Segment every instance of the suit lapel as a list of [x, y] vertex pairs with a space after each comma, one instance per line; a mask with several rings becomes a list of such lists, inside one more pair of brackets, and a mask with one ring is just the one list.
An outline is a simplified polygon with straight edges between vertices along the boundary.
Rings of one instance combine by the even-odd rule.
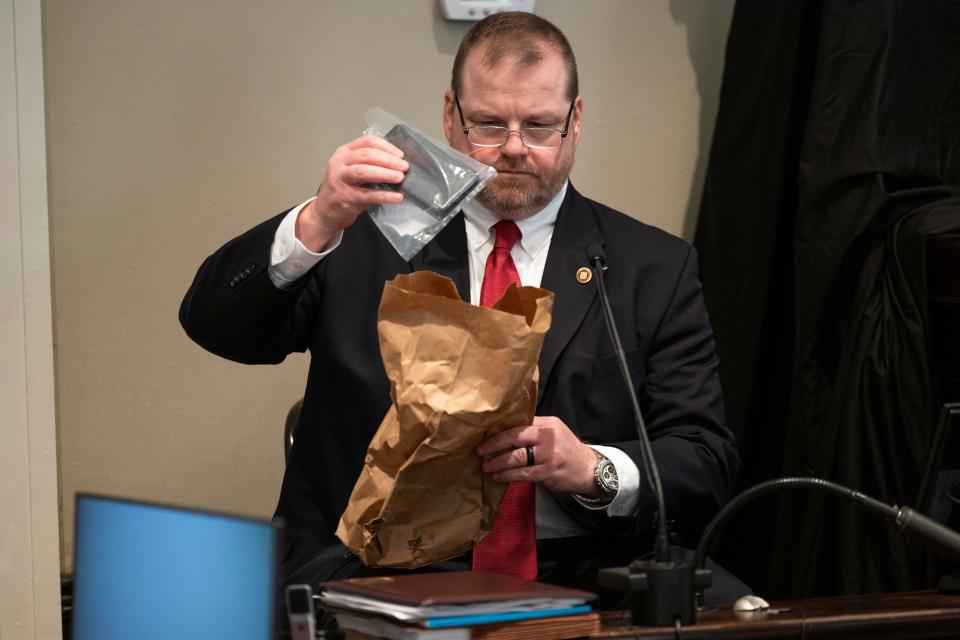
[[594, 215], [585, 199], [576, 192], [571, 185], [559, 213], [551, 242], [542, 280], [541, 287], [553, 292], [555, 296], [551, 329], [546, 335], [539, 362], [540, 379], [539, 390], [540, 398], [548, 384], [555, 364], [580, 325], [596, 294], [596, 284], [592, 282], [581, 284], [576, 277], [578, 269], [588, 266], [585, 247], [592, 241], [603, 241]]
[[410, 264], [412, 270], [429, 270], [448, 277], [452, 279], [462, 300], [469, 302], [470, 298], [468, 257], [464, 217], [461, 213], [454, 217], [422, 251], [413, 257]]

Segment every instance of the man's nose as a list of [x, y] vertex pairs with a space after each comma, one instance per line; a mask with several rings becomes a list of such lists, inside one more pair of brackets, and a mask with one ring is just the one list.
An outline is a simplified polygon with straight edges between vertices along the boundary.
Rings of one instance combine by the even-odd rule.
[[507, 132], [507, 139], [501, 147], [500, 150], [503, 155], [514, 157], [519, 156], [525, 156], [527, 153], [527, 148], [523, 141], [520, 131], [516, 130], [511, 130]]

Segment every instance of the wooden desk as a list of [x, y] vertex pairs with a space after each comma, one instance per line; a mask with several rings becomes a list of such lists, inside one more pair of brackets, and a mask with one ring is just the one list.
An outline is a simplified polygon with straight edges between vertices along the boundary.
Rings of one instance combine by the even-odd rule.
[[[683, 639], [718, 638], [748, 638], [752, 640], [771, 638], [843, 638], [867, 638], [871, 640], [904, 639], [960, 638], [960, 596], [944, 595], [931, 591], [923, 592], [808, 599], [771, 603], [772, 609], [766, 613], [737, 614], [729, 607], [700, 613], [696, 625], [683, 627], [679, 637]], [[629, 613], [608, 612], [603, 615], [600, 638], [635, 638], [647, 640], [673, 640], [677, 637], [672, 628], [630, 627]]]

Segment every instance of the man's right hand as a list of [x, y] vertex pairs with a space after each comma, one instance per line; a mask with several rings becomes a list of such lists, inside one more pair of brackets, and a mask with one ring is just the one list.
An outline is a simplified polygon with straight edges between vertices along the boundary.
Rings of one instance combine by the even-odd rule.
[[371, 205], [402, 202], [404, 196], [397, 191], [378, 189], [370, 186], [379, 183], [400, 184], [409, 166], [398, 148], [377, 135], [364, 135], [338, 148], [328, 161], [326, 173], [314, 200], [301, 210], [296, 223], [296, 237], [310, 250], [319, 254], [339, 231], [352, 225], [360, 214]]

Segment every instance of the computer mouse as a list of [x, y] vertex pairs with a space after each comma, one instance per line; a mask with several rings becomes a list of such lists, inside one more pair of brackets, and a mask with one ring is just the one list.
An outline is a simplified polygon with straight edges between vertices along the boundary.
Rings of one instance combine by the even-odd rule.
[[766, 610], [770, 608], [769, 603], [761, 597], [754, 595], [747, 595], [740, 598], [734, 603], [733, 608], [734, 611], [742, 611], [749, 612]]

